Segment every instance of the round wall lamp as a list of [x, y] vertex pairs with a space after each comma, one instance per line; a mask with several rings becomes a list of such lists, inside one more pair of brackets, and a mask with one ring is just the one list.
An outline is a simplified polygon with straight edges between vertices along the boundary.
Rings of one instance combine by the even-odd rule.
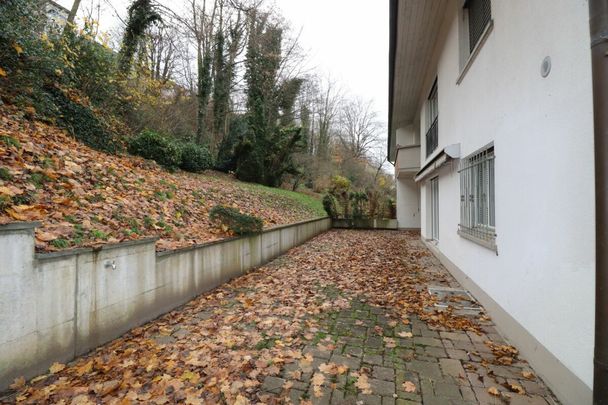
[[543, 60], [541, 64], [541, 77], [546, 78], [549, 74], [551, 70], [551, 58], [550, 56], [546, 56]]

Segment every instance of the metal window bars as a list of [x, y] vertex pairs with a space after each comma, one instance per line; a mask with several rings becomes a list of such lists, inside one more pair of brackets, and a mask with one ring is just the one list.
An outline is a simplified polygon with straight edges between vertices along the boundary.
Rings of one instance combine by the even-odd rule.
[[460, 178], [460, 215], [459, 234], [469, 237], [486, 245], [493, 249], [496, 236], [495, 229], [495, 196], [494, 173], [494, 148], [490, 147], [480, 152], [477, 152], [470, 156], [461, 160], [459, 168]]
[[436, 117], [430, 126], [425, 136], [426, 140], [426, 157], [430, 156], [431, 153], [437, 148], [438, 144], [438, 117]]
[[491, 0], [467, 0], [464, 7], [468, 9], [469, 47], [470, 52], [472, 52], [480, 39], [486, 27], [491, 19]]
[[426, 158], [437, 148], [438, 144], [438, 91], [437, 78], [432, 87], [428, 98], [428, 102], [427, 117], [428, 129], [425, 137], [426, 139]]

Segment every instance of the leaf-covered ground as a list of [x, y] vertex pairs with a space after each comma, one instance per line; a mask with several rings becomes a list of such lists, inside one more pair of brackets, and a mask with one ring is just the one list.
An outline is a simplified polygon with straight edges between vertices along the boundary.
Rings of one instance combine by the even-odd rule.
[[314, 404], [504, 404], [552, 404], [556, 402], [547, 388], [513, 347], [505, 343], [483, 311], [476, 315], [456, 315], [457, 301], [446, 310], [438, 310], [427, 290], [428, 286], [459, 286], [424, 248], [414, 232], [330, 231], [291, 251], [268, 265], [249, 273], [126, 335], [67, 365], [54, 363], [47, 374], [26, 382], [17, 378], [4, 402], [76, 404], [106, 403], [113, 404], [150, 403], [220, 404], [287, 403]]
[[83, 145], [58, 128], [39, 122], [22, 119], [16, 111], [3, 107], [0, 111], [0, 224], [16, 221], [42, 221], [42, 226], [36, 230], [37, 249], [41, 251], [54, 250], [156, 236], [161, 237], [157, 245], [160, 250], [182, 247], [229, 236], [208, 221], [208, 211], [217, 204], [233, 206], [246, 213], [258, 216], [263, 219], [266, 227], [314, 218], [325, 215], [319, 200], [307, 195], [238, 182], [228, 175], [212, 172], [202, 175], [181, 172], [169, 173], [152, 162], [130, 156], [115, 156], [96, 151]]

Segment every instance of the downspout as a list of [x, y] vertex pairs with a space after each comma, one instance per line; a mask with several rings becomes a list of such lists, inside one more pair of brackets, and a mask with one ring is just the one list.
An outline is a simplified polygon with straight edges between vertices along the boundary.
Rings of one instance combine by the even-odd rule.
[[594, 379], [593, 400], [595, 404], [608, 404], [608, 0], [589, 0], [592, 67], [592, 75], [594, 118], [595, 181], [596, 225], [596, 293], [595, 326]]

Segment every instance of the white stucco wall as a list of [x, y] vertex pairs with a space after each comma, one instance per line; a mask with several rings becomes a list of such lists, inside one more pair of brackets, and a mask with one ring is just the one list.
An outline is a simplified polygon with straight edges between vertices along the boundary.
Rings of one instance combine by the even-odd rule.
[[[437, 248], [491, 297], [561, 362], [590, 388], [593, 380], [594, 286], [594, 193], [592, 99], [587, 2], [583, 0], [496, 0], [491, 2], [494, 27], [460, 85], [456, 85], [460, 71], [457, 10], [455, 1], [445, 20], [447, 35], [438, 45], [439, 129], [439, 147], [460, 142], [463, 157], [493, 141], [495, 148], [496, 223], [498, 254], [458, 236], [460, 190], [457, 164], [439, 171], [440, 213], [440, 236]], [[422, 235], [427, 236], [428, 218], [425, 184], [421, 186]], [[552, 70], [547, 78], [541, 78], [540, 65], [546, 55], [552, 58]], [[434, 69], [429, 69], [429, 88], [435, 75]]]
[[[413, 181], [414, 173], [406, 175], [396, 179], [397, 218], [399, 229], [416, 229], [420, 228], [420, 201], [419, 186]], [[408, 125], [410, 126], [397, 128], [396, 133], [396, 144], [400, 146], [420, 145], [420, 139], [418, 126], [412, 125]]]

